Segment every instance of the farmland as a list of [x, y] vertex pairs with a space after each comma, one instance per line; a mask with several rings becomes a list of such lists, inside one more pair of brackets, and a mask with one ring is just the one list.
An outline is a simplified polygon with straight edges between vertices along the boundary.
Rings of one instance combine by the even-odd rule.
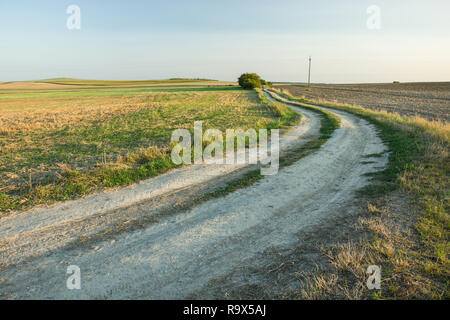
[[165, 81], [87, 81], [64, 79], [54, 79], [41, 82], [4, 83], [0, 85], [0, 208], [3, 213], [37, 204], [76, 198], [100, 189], [123, 185], [164, 172], [173, 166], [168, 156], [170, 136], [173, 130], [179, 128], [192, 129], [194, 120], [202, 120], [205, 128], [213, 127], [221, 130], [232, 127], [255, 128], [277, 125], [279, 117], [273, 110], [260, 100], [256, 92], [243, 91], [232, 84], [213, 81], [180, 79]]
[[[432, 121], [328, 101], [325, 94], [312, 98], [290, 92], [297, 90], [313, 93], [317, 86], [308, 89], [295, 85], [278, 86], [260, 91], [243, 91], [233, 84], [202, 80], [135, 83], [90, 82], [73, 84], [80, 80], [52, 79], [51, 82], [7, 83], [1, 94], [1, 173], [0, 207], [3, 216], [41, 204], [46, 205], [59, 201], [83, 198], [4, 217], [0, 230], [0, 267], [5, 275], [0, 294], [9, 298], [42, 297], [52, 288], [57, 288], [53, 298], [125, 298], [143, 296], [150, 298], [222, 298], [226, 292], [229, 298], [332, 299], [385, 299], [448, 298], [448, 124], [435, 109], [432, 118], [445, 121]], [[279, 127], [296, 123], [301, 123], [282, 137], [280, 145], [296, 147], [281, 154], [278, 174], [263, 177], [255, 170], [233, 172], [221, 165], [213, 166], [192, 165], [161, 174], [175, 167], [169, 157], [171, 130], [179, 128], [192, 129], [194, 120], [202, 120], [205, 128], [256, 127]], [[63, 262], [71, 259], [75, 249], [79, 263], [87, 267], [87, 292], [68, 292], [51, 271], [39, 278], [34, 270], [55, 270], [65, 275]], [[368, 265], [381, 266], [383, 290], [366, 290]], [[391, 94], [390, 103], [395, 106], [400, 91], [357, 85], [373, 95]], [[403, 95], [427, 100], [426, 88], [419, 85], [412, 90], [405, 87]], [[145, 283], [145, 292], [123, 290], [122, 285]], [[103, 278], [95, 271], [105, 270]], [[359, 92], [355, 85], [349, 92]], [[107, 290], [100, 283], [111, 284]], [[116, 188], [138, 182], [127, 188]], [[189, 265], [183, 274], [178, 271]]]
[[450, 120], [450, 82], [439, 82], [433, 83], [402, 83], [368, 84], [347, 84], [343, 85], [315, 84], [309, 88], [305, 85], [279, 84], [276, 87], [287, 91], [296, 96], [311, 100], [323, 100], [354, 105], [359, 105], [376, 111], [385, 110], [389, 112], [407, 116], [419, 116], [431, 120]]

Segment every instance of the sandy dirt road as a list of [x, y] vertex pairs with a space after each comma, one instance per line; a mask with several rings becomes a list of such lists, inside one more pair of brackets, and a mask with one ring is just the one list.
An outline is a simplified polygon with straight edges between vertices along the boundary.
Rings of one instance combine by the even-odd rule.
[[[266, 177], [250, 187], [238, 190], [223, 197], [210, 200], [194, 206], [182, 206], [196, 196], [210, 191], [234, 175], [239, 175], [245, 167], [195, 166], [183, 168], [132, 187], [13, 216], [0, 220], [0, 299], [181, 299], [203, 291], [214, 279], [221, 278], [250, 259], [256, 266], [262, 253], [270, 248], [285, 247], [297, 240], [296, 235], [301, 229], [325, 223], [330, 216], [345, 215], [354, 198], [355, 191], [368, 183], [365, 173], [381, 170], [387, 164], [387, 156], [368, 158], [364, 156], [385, 152], [385, 148], [374, 127], [363, 120], [344, 112], [334, 111], [342, 120], [342, 125], [318, 151], [280, 170], [278, 174]], [[311, 111], [295, 108], [304, 115], [301, 126], [288, 132], [281, 143], [281, 149], [301, 144], [317, 136], [320, 128], [320, 117]], [[69, 290], [66, 286], [68, 265], [78, 265], [81, 271], [81, 290]], [[265, 280], [256, 278], [254, 282]]]

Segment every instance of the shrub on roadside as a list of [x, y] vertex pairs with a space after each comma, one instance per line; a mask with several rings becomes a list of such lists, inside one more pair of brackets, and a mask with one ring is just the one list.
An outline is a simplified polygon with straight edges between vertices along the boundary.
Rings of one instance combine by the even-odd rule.
[[240, 86], [244, 89], [248, 89], [249, 90], [262, 87], [261, 78], [255, 73], [244, 73], [239, 77], [238, 82]]

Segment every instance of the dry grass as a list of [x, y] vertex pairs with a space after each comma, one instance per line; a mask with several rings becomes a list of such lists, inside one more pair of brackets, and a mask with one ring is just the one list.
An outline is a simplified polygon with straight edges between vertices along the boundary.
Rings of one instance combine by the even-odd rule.
[[[327, 258], [327, 262], [318, 265], [312, 270], [295, 272], [295, 276], [299, 283], [299, 287], [288, 290], [285, 297], [292, 299], [342, 299], [349, 300], [372, 299], [443, 299], [448, 298], [448, 289], [446, 281], [448, 274], [438, 276], [432, 273], [437, 270], [429, 266], [423, 256], [420, 235], [415, 228], [417, 215], [411, 215], [412, 207], [405, 196], [396, 192], [368, 203], [366, 208], [346, 231], [351, 233], [351, 239], [343, 240], [339, 230], [332, 231], [338, 239], [331, 242], [324, 242], [320, 247], [320, 252]], [[367, 277], [366, 271], [369, 265], [377, 265], [381, 267], [382, 276], [381, 281], [381, 290], [369, 290], [366, 285]]]
[[55, 129], [62, 128], [68, 125], [80, 124], [95, 120], [105, 121], [117, 116], [138, 111], [146, 105], [145, 98], [139, 97], [128, 97], [124, 99], [118, 99], [113, 97], [109, 97], [101, 99], [89, 97], [80, 98], [76, 100], [70, 97], [62, 99], [54, 99], [50, 98], [42, 99], [17, 99], [1, 102], [0, 106], [1, 110], [0, 119], [1, 128], [9, 133], [27, 132], [40, 129]]
[[201, 120], [205, 130], [212, 127], [222, 130], [229, 128], [256, 128], [281, 125], [280, 117], [271, 106], [260, 101], [257, 93], [253, 91], [234, 90], [227, 87], [209, 88], [195, 90], [180, 88], [170, 92], [130, 92], [125, 90], [121, 95], [109, 95], [110, 91], [100, 90], [101, 95], [88, 93], [83, 88], [76, 92], [52, 93], [46, 91], [22, 94], [3, 94], [0, 103], [0, 211], [4, 213], [38, 203], [47, 203], [57, 200], [64, 200], [85, 195], [100, 188], [119, 186], [168, 170], [171, 166], [169, 157], [170, 137], [173, 129], [184, 128], [192, 130], [194, 121]]
[[[327, 252], [331, 262], [336, 268], [338, 277], [342, 278], [337, 282], [341, 288], [347, 287], [346, 292], [355, 287], [364, 287], [360, 296], [355, 296], [355, 298], [413, 299], [422, 298], [441, 299], [449, 296], [445, 280], [448, 274], [441, 274], [442, 278], [438, 279], [426, 270], [426, 262], [424, 261], [420, 236], [414, 228], [414, 221], [411, 216], [407, 216], [407, 209], [412, 209], [400, 199], [394, 199], [391, 195], [376, 203], [379, 207], [376, 214], [370, 213], [358, 221], [355, 228], [370, 235], [369, 240], [362, 240], [356, 243], [346, 243], [337, 245], [331, 250]], [[367, 278], [365, 271], [368, 265], [378, 265], [382, 267], [382, 291], [370, 291], [365, 288], [365, 282]], [[350, 274], [354, 277], [350, 281], [346, 275]], [[397, 209], [392, 205], [397, 203]]]
[[[380, 131], [380, 136], [390, 148], [390, 159], [387, 170], [374, 176], [374, 183], [361, 190], [360, 196], [371, 200], [366, 209], [367, 214], [356, 223], [354, 230], [362, 231], [363, 236], [360, 241], [342, 242], [324, 251], [338, 277], [336, 290], [328, 296], [342, 298], [342, 292], [354, 293], [356, 298], [434, 299], [449, 299], [450, 264], [448, 257], [450, 246], [450, 191], [449, 166], [450, 126], [448, 122], [427, 120], [417, 116], [406, 117], [384, 111], [376, 112], [357, 106], [345, 105], [322, 101], [311, 101], [300, 98], [299, 100], [342, 110], [358, 115], [376, 125]], [[359, 290], [365, 286], [365, 269], [369, 265], [381, 265], [383, 279], [381, 291]]]
[[67, 88], [66, 86], [59, 84], [48, 83], [36, 82], [3, 82], [5, 83], [0, 83], [0, 93], [2, 90], [15, 89], [52, 89]]
[[338, 282], [338, 276], [335, 274], [327, 275], [310, 272], [298, 272], [296, 275], [298, 279], [302, 282], [303, 286], [300, 290], [300, 294], [302, 299], [311, 300], [319, 300], [331, 295], [336, 287]]
[[[61, 98], [37, 98], [29, 99], [25, 98], [0, 100], [0, 127], [4, 134], [21, 133], [37, 130], [51, 130], [76, 125], [88, 125], [94, 121], [104, 122], [123, 115], [135, 113], [145, 109], [152, 109], [156, 112], [161, 108], [166, 108], [188, 102], [189, 106], [180, 116], [189, 116], [188, 111], [193, 111], [195, 103], [203, 108], [205, 104], [203, 100], [210, 99], [212, 103], [208, 108], [202, 111], [204, 115], [216, 109], [222, 110], [228, 105], [236, 111], [238, 117], [242, 117], [242, 111], [255, 105], [255, 98], [252, 99], [253, 105], [249, 105], [246, 94], [242, 92], [224, 93], [196, 92], [188, 93], [157, 93], [118, 97], [114, 96], [100, 96], [75, 97], [69, 96]], [[242, 103], [241, 110], [236, 102]], [[202, 110], [195, 110], [199, 114]]]

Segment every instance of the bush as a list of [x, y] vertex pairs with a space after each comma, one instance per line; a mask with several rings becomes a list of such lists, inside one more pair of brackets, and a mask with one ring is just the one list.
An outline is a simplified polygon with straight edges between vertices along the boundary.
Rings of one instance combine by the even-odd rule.
[[257, 74], [253, 73], [244, 73], [239, 77], [238, 82], [240, 86], [244, 89], [251, 89], [260, 88], [262, 87], [261, 83], [261, 79]]

